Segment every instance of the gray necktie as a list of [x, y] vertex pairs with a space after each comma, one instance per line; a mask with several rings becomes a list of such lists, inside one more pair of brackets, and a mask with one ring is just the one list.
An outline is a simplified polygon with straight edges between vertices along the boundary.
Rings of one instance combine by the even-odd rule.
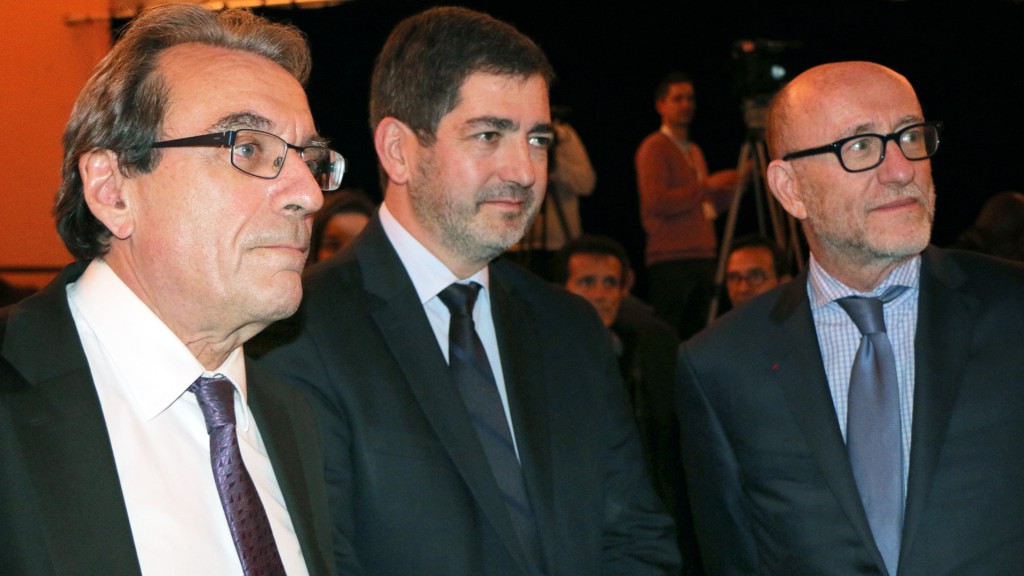
[[535, 520], [499, 392], [483, 345], [476, 331], [472, 317], [472, 311], [481, 286], [475, 282], [468, 284], [451, 284], [438, 295], [451, 313], [449, 336], [449, 363], [452, 374], [464, 401], [499, 488], [502, 493], [532, 574], [542, 574], [543, 561]]
[[894, 299], [907, 288], [902, 286], [892, 286], [879, 298], [847, 297], [837, 301], [861, 331], [862, 337], [852, 368], [848, 398], [847, 431], [847, 448], [857, 487], [877, 546], [891, 576], [896, 574], [898, 562], [903, 515], [902, 435], [898, 382], [894, 354], [884, 323], [883, 304]]
[[245, 576], [283, 576], [285, 573], [265, 510], [240, 454], [235, 424], [234, 401], [234, 386], [225, 378], [200, 377], [187, 389], [195, 394], [204, 416], [210, 437], [211, 462], [218, 491], [240, 562]]

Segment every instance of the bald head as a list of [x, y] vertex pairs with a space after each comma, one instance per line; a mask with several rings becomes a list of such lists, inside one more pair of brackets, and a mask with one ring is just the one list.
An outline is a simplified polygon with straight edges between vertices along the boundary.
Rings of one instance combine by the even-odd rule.
[[[878, 94], [888, 94], [888, 90], [898, 85], [916, 100], [916, 95], [906, 78], [885, 66], [869, 62], [853, 61], [823, 64], [807, 70], [790, 81], [774, 98], [770, 107], [766, 135], [770, 156], [777, 159], [790, 152], [827, 142], [828, 138], [810, 143], [799, 141], [801, 135], [811, 136], [808, 126], [824, 126], [823, 118], [833, 118], [842, 123], [842, 114], [850, 108], [853, 103], [862, 104], [865, 99], [876, 98]], [[920, 107], [918, 103], [917, 112], [920, 116]]]
[[[929, 241], [935, 202], [930, 160], [937, 148], [940, 123], [926, 123], [915, 91], [904, 77], [881, 65], [865, 62], [842, 62], [815, 67], [794, 78], [775, 98], [769, 111], [768, 140], [772, 159], [765, 173], [770, 190], [789, 214], [801, 221], [813, 257], [829, 274], [857, 290], [869, 291], [896, 266], [921, 252]], [[848, 168], [842, 157], [854, 164]], [[829, 147], [840, 141], [843, 147]]]

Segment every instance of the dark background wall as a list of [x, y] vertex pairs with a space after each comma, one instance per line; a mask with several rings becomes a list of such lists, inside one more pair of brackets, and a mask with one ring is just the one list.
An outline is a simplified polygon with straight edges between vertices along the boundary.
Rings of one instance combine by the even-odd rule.
[[[1021, 98], [1024, 93], [1024, 5], [1004, 0], [964, 2], [853, 0], [730, 2], [646, 1], [607, 3], [475, 0], [454, 3], [482, 10], [513, 24], [537, 41], [549, 56], [559, 77], [552, 90], [552, 102], [573, 108], [569, 118], [587, 146], [598, 175], [597, 190], [582, 206], [585, 229], [618, 237], [638, 259], [644, 242], [637, 209], [633, 155], [641, 139], [659, 126], [650, 92], [666, 70], [685, 70], [695, 78], [699, 105], [692, 137], [704, 147], [711, 169], [734, 167], [747, 130], [740, 111], [741, 95], [735, 92], [733, 46], [737, 40], [761, 38], [791, 42], [800, 46], [778, 57], [792, 74], [826, 61], [861, 59], [880, 62], [907, 76], [917, 90], [927, 118], [945, 121], [942, 149], [932, 164], [939, 198], [934, 237], [937, 244], [947, 244], [972, 221], [985, 198], [999, 191], [1024, 189], [1024, 159], [1021, 155]], [[374, 152], [366, 119], [368, 84], [374, 58], [392, 27], [402, 18], [437, 3], [407, 0], [355, 0], [337, 7], [314, 10], [263, 9], [270, 18], [292, 21], [309, 35], [315, 62], [308, 95], [319, 128], [350, 161], [345, 184], [362, 187], [380, 199]], [[751, 216], [741, 216], [739, 234], [755, 224]], [[748, 198], [741, 214], [751, 215]]]

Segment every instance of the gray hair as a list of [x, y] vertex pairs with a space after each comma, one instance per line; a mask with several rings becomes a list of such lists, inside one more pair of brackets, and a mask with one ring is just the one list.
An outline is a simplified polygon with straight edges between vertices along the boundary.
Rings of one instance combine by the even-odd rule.
[[63, 136], [64, 155], [61, 183], [53, 211], [58, 232], [67, 248], [76, 259], [87, 260], [103, 255], [109, 248], [110, 231], [91, 213], [85, 201], [82, 180], [78, 167], [80, 157], [93, 150], [104, 149], [115, 152], [121, 175], [131, 176], [151, 172], [159, 161], [159, 153], [151, 148], [160, 134], [167, 104], [167, 89], [157, 70], [159, 55], [168, 48], [185, 43], [196, 43], [248, 52], [264, 57], [281, 66], [304, 85], [308, 79], [311, 67], [311, 55], [304, 35], [296, 27], [271, 22], [246, 10], [234, 9], [216, 13], [197, 5], [173, 4], [146, 9], [127, 25], [121, 38], [102, 61], [79, 94], [72, 111]]

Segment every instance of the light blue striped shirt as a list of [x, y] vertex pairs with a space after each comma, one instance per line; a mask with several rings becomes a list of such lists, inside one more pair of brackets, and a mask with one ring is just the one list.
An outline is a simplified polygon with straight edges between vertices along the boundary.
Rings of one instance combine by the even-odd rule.
[[909, 287], [901, 295], [884, 305], [883, 312], [887, 332], [893, 347], [896, 364], [899, 388], [903, 455], [903, 481], [905, 498], [911, 442], [915, 367], [914, 358], [914, 345], [917, 323], [920, 268], [920, 256], [915, 257], [895, 268], [885, 280], [870, 293], [861, 293], [847, 286], [827, 273], [816, 261], [812, 255], [810, 259], [808, 290], [812, 312], [827, 378], [841, 432], [845, 440], [847, 423], [847, 401], [850, 377], [855, 356], [861, 340], [861, 333], [847, 313], [836, 303], [837, 299], [853, 295], [877, 297], [894, 285]]

